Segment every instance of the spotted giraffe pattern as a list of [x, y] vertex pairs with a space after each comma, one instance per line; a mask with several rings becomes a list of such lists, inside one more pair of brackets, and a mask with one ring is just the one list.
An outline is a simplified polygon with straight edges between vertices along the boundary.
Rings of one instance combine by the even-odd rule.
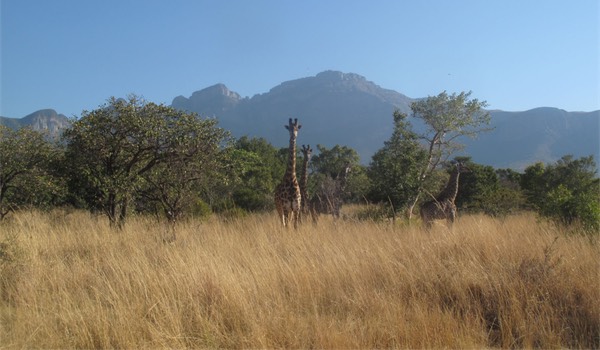
[[446, 220], [450, 228], [455, 221], [457, 216], [457, 209], [455, 204], [455, 200], [458, 193], [459, 179], [460, 173], [467, 170], [460, 162], [455, 165], [448, 182], [445, 188], [433, 199], [422, 204], [420, 210], [421, 218], [427, 230], [431, 228], [435, 220]]
[[310, 159], [312, 155], [312, 150], [309, 145], [302, 145], [301, 151], [303, 155], [303, 161], [299, 183], [301, 195], [301, 208], [300, 215], [301, 221], [308, 216], [309, 210], [309, 204], [308, 197], [309, 199], [308, 190], [308, 166]]
[[285, 174], [281, 183], [276, 187], [275, 194], [275, 203], [278, 215], [284, 227], [288, 227], [291, 221], [296, 229], [297, 228], [301, 207], [301, 193], [299, 184], [296, 177], [296, 141], [298, 132], [301, 127], [296, 117], [293, 121], [290, 117], [288, 124], [284, 126], [289, 132], [290, 136], [288, 154], [288, 161]]

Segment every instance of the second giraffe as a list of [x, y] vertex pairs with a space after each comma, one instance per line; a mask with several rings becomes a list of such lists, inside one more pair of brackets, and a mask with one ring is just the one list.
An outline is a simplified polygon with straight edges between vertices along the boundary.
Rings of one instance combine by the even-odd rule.
[[445, 188], [433, 199], [422, 204], [420, 212], [422, 220], [427, 230], [431, 229], [434, 221], [444, 219], [447, 221], [450, 228], [456, 219], [457, 213], [457, 209], [455, 204], [455, 200], [458, 193], [459, 179], [460, 173], [469, 170], [459, 162], [457, 162], [451, 174], [448, 182]]

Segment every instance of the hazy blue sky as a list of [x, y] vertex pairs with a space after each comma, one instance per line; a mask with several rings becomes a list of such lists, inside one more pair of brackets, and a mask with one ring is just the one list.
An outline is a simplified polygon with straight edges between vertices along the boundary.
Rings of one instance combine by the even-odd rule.
[[170, 104], [177, 95], [189, 96], [192, 92], [221, 82], [244, 97], [264, 92], [282, 82], [313, 75], [329, 69], [360, 74], [384, 88], [393, 89], [411, 97], [424, 97], [445, 91], [456, 92], [472, 90], [473, 97], [488, 101], [489, 108], [516, 111], [543, 106], [557, 107], [571, 111], [588, 111], [600, 109], [600, 12], [598, 0], [499, 0], [329, 1], [323, 0], [279, 1], [89, 0], [1, 0], [1, 69], [0, 116], [22, 117], [41, 108], [52, 108], [69, 116], [80, 115], [81, 111], [95, 109], [111, 96], [121, 97], [133, 92], [153, 102]]

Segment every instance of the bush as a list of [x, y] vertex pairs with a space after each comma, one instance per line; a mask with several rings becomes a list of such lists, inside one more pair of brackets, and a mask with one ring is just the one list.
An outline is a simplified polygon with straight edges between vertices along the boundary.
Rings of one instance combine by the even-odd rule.
[[199, 219], [203, 220], [209, 218], [212, 214], [212, 209], [207, 203], [200, 199], [198, 199], [194, 204], [191, 209], [191, 216], [197, 219]]
[[521, 185], [527, 198], [528, 203], [544, 216], [566, 225], [578, 223], [587, 231], [598, 234], [600, 227], [600, 181], [596, 176], [596, 165], [592, 156], [575, 159], [570, 156], [565, 156], [555, 164], [551, 164], [547, 167], [540, 163], [528, 167], [521, 179]]
[[252, 189], [248, 188], [241, 188], [233, 193], [233, 199], [236, 205], [248, 211], [255, 211], [274, 210], [274, 203], [272, 195]]
[[355, 212], [353, 216], [358, 220], [363, 221], [384, 221], [389, 218], [393, 216], [393, 211], [389, 204], [387, 205], [382, 204], [380, 205], [368, 204], [370, 205], [363, 206]]
[[231, 207], [233, 208], [226, 209], [220, 212], [219, 213], [219, 217], [223, 219], [225, 221], [231, 221], [242, 218], [246, 217], [249, 213], [243, 209], [239, 207]]

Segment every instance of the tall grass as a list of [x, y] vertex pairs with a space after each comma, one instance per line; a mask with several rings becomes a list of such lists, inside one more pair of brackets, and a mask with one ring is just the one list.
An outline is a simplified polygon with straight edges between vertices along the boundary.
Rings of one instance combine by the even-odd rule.
[[500, 221], [481, 216], [462, 217], [451, 232], [441, 226], [426, 234], [419, 226], [393, 227], [387, 224], [321, 219], [317, 227], [306, 223], [298, 231], [281, 229], [274, 215], [253, 215], [238, 220], [183, 223], [174, 229], [177, 239], [169, 243], [173, 230], [146, 218], [133, 218], [122, 231], [111, 231], [105, 221], [81, 212], [44, 214], [37, 212], [22, 212], [0, 225], [0, 348], [147, 348], [151, 347], [306, 348], [479, 348], [483, 347], [600, 348], [600, 248], [586, 236], [566, 234], [554, 226], [536, 222], [532, 216], [519, 216]]

